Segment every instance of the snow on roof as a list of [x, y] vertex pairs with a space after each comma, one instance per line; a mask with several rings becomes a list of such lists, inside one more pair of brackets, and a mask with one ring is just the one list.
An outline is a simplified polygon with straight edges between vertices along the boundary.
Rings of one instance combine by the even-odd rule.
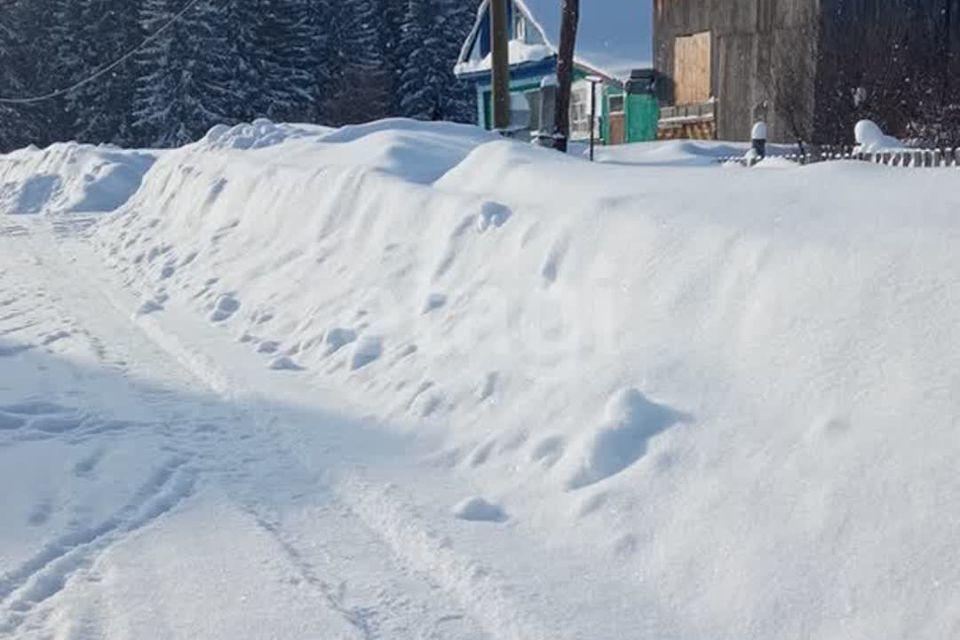
[[[549, 45], [541, 44], [528, 44], [512, 39], [509, 43], [509, 62], [513, 65], [542, 60], [555, 55], [555, 49]], [[455, 68], [455, 73], [460, 74], [472, 73], [482, 71], [489, 71], [492, 66], [492, 54], [488, 55], [482, 59], [460, 61]]]
[[[650, 67], [652, 58], [652, 0], [587, 0], [581, 3], [576, 59], [581, 64], [611, 77], [620, 78], [628, 77], [632, 69]], [[559, 46], [562, 12], [562, 0], [514, 0], [515, 5], [520, 8], [539, 29], [548, 47], [555, 52]], [[478, 24], [471, 36], [471, 40], [475, 37], [489, 5], [489, 0], [484, 0], [478, 12]]]

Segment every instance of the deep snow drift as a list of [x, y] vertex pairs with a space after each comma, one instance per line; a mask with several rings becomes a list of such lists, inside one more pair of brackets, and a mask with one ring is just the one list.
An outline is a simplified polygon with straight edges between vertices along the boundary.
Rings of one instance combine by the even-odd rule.
[[[897, 169], [845, 162], [763, 171], [718, 166], [716, 145], [658, 144], [603, 150], [598, 165], [490, 137], [472, 128], [392, 121], [337, 130], [262, 123], [213, 133], [185, 149], [159, 153], [135, 194], [87, 233], [111, 272], [101, 286], [123, 292], [135, 322], [220, 392], [231, 393], [239, 382], [291, 403], [321, 402], [329, 412], [373, 419], [379, 432], [423, 439], [426, 454], [410, 463], [438, 484], [364, 464], [364, 472], [396, 487], [370, 503], [357, 496], [356, 509], [401, 560], [431, 574], [496, 637], [645, 638], [946, 638], [960, 631], [955, 586], [960, 579], [957, 473], [960, 297], [960, 269], [955, 258], [960, 200], [957, 171]], [[507, 624], [510, 599], [468, 587], [442, 545], [414, 536], [390, 505], [393, 490], [409, 494], [459, 553], [477, 553], [512, 590], [542, 597], [517, 599], [526, 609]], [[23, 193], [32, 171], [58, 177], [67, 193], [83, 177], [68, 167], [35, 169], [44, 151], [6, 157], [6, 192]], [[532, 544], [512, 547], [506, 532]], [[311, 439], [296, 446], [309, 456]]]

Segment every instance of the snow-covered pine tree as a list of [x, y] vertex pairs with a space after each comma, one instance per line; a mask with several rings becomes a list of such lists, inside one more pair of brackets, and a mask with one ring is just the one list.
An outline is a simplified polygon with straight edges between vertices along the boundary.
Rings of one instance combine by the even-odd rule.
[[[120, 68], [66, 97], [30, 106], [0, 106], [0, 147], [7, 149], [29, 143], [45, 144], [58, 138], [139, 146], [180, 144], [198, 138], [211, 124], [259, 118], [341, 124], [399, 115], [472, 121], [472, 92], [454, 79], [450, 70], [475, 14], [477, 0], [202, 0], [185, 17]], [[174, 16], [188, 0], [6, 0], [0, 16], [0, 94], [35, 95], [69, 85], [122, 55]]]
[[475, 13], [471, 3], [460, 0], [408, 0], [400, 47], [400, 58], [404, 66], [399, 89], [401, 97], [401, 113], [407, 117], [430, 120], [444, 119], [469, 122], [474, 119], [470, 88], [457, 80], [453, 73], [453, 68], [463, 42], [472, 26]]
[[329, 21], [325, 26], [325, 35], [321, 57], [327, 72], [326, 83], [320, 89], [320, 114], [323, 124], [339, 125], [365, 121], [386, 115], [384, 107], [387, 103], [388, 83], [378, 45], [378, 19], [375, 6], [371, 0], [335, 0], [328, 5]]
[[[56, 28], [58, 74], [64, 86], [79, 81], [109, 63], [119, 59], [142, 41], [137, 4], [128, 0], [59, 0]], [[84, 142], [126, 144], [135, 142], [129, 130], [136, 82], [136, 67], [131, 60], [91, 83], [76, 90], [62, 100], [62, 129], [66, 137]]]
[[[144, 49], [138, 57], [138, 83], [134, 105], [134, 130], [140, 142], [160, 146], [178, 146], [197, 139], [215, 124], [236, 122], [235, 116], [244, 98], [232, 70], [236, 63], [234, 49], [228, 39], [231, 12], [221, 3], [201, 2]], [[184, 4], [183, 0], [143, 0], [140, 17], [141, 25], [147, 34], [153, 33], [170, 20]]]
[[453, 73], [453, 68], [460, 54], [464, 42], [468, 36], [475, 22], [478, 3], [464, 0], [443, 0], [444, 31], [445, 35], [440, 69], [447, 75], [447, 81], [444, 86], [442, 105], [444, 119], [458, 122], [471, 123], [476, 122], [476, 96], [472, 87], [467, 83], [459, 81]]
[[253, 28], [253, 50], [258, 53], [252, 63], [257, 91], [253, 97], [252, 104], [256, 115], [280, 121], [306, 121], [314, 116], [314, 70], [319, 63], [313, 41], [315, 35], [314, 24], [311, 20], [313, 0], [259, 0]]
[[224, 82], [229, 86], [234, 102], [231, 113], [238, 121], [251, 121], [260, 114], [255, 103], [263, 99], [257, 67], [261, 54], [256, 41], [256, 33], [259, 22], [260, 10], [260, 0], [221, 0], [220, 4], [224, 13], [225, 22], [224, 26], [231, 63], [224, 71]]
[[399, 53], [403, 66], [399, 86], [401, 114], [406, 117], [428, 120], [442, 118], [441, 85], [446, 76], [441, 68], [440, 61], [443, 38], [438, 28], [441, 18], [438, 0], [408, 0], [402, 30]]
[[[53, 0], [7, 0], [0, 17], [0, 96], [11, 98], [28, 97], [48, 92], [57, 85], [57, 59], [49, 54], [53, 47], [53, 35], [50, 18], [55, 8]], [[61, 136], [55, 125], [56, 106], [49, 102], [28, 105], [0, 105], [0, 149], [7, 150], [32, 144], [45, 145]]]
[[399, 90], [404, 66], [401, 56], [401, 38], [408, 0], [376, 0], [376, 13], [379, 17], [378, 28], [378, 40], [377, 44], [385, 88], [385, 103], [382, 111], [387, 115], [396, 116], [401, 114], [401, 95]]
[[[20, 44], [11, 12], [4, 12], [0, 17], [0, 96], [13, 97], [20, 96], [24, 90], [22, 81], [17, 71], [16, 61], [18, 57]], [[9, 151], [21, 145], [22, 136], [25, 131], [23, 109], [12, 105], [0, 104], [0, 152]]]

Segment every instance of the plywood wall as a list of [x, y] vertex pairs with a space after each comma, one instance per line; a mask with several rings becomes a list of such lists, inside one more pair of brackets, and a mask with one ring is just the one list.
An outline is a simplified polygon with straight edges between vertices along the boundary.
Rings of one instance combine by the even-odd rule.
[[708, 101], [711, 96], [711, 86], [712, 42], [711, 33], [707, 31], [687, 36], [683, 36], [675, 38], [674, 75], [676, 104], [683, 105], [702, 103]]

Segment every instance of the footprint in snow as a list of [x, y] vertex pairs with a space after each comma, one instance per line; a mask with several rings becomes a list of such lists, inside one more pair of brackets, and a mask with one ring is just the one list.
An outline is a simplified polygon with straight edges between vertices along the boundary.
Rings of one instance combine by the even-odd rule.
[[513, 214], [510, 208], [500, 203], [489, 201], [485, 201], [481, 206], [479, 214], [477, 218], [477, 227], [479, 232], [482, 233], [493, 227], [498, 228], [504, 225]]
[[296, 362], [289, 357], [283, 356], [273, 360], [270, 364], [269, 369], [277, 371], [299, 371], [303, 370], [303, 367], [299, 366]]
[[56, 331], [58, 332], [51, 333], [45, 336], [42, 341], [43, 346], [48, 346], [59, 341], [69, 338], [72, 334], [67, 331]]
[[149, 315], [155, 313], [164, 309], [163, 305], [152, 299], [150, 299], [143, 302], [138, 308], [134, 314], [139, 317]]
[[358, 336], [355, 330], [337, 327], [327, 331], [324, 339], [325, 351], [325, 355], [331, 355], [346, 346], [356, 341]]
[[562, 239], [555, 244], [548, 255], [541, 269], [541, 274], [545, 286], [549, 286], [555, 283], [558, 277], [569, 247], [569, 243], [567, 239]]
[[257, 352], [263, 354], [274, 354], [278, 352], [280, 347], [280, 343], [276, 341], [264, 341], [259, 344], [257, 348]]
[[435, 293], [429, 295], [421, 311], [422, 315], [427, 315], [444, 307], [447, 303], [447, 295]]
[[210, 320], [215, 323], [224, 322], [229, 319], [239, 310], [241, 305], [239, 301], [231, 295], [226, 294], [220, 296], [217, 300], [210, 316]]

